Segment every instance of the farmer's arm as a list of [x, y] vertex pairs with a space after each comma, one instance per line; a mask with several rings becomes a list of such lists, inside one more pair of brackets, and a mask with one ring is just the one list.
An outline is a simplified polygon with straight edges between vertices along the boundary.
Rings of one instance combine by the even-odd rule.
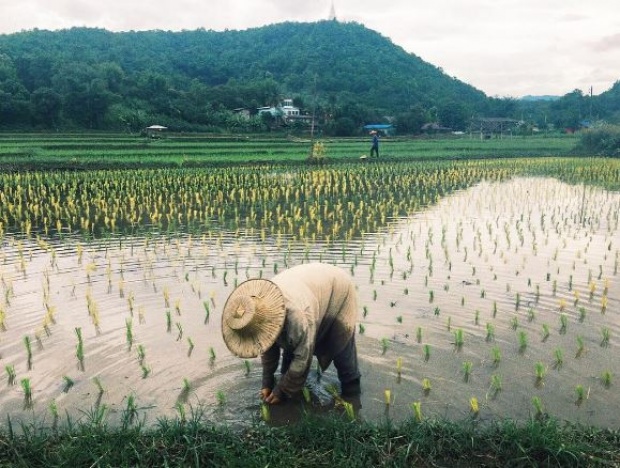
[[287, 338], [287, 346], [293, 349], [293, 357], [289, 369], [282, 377], [272, 392], [278, 399], [282, 400], [285, 395], [290, 397], [302, 390], [308, 374], [312, 360], [314, 348], [314, 328], [313, 324], [309, 324], [305, 313], [299, 310], [288, 313], [289, 323]]
[[262, 371], [262, 388], [271, 390], [274, 387], [275, 379], [274, 375], [277, 369], [280, 357], [280, 347], [275, 342], [266, 352], [261, 355]]

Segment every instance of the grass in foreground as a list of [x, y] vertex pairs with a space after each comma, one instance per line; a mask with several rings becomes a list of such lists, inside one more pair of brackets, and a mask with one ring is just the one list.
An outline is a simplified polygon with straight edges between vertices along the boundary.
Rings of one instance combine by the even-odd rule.
[[481, 425], [472, 420], [459, 422], [433, 421], [376, 424], [349, 420], [343, 417], [309, 417], [296, 425], [285, 427], [272, 427], [258, 423], [247, 429], [239, 430], [206, 422], [200, 412], [195, 411], [188, 420], [160, 420], [156, 428], [144, 428], [140, 423], [113, 429], [101, 422], [71, 426], [55, 431], [22, 426], [19, 436], [11, 431], [0, 433], [0, 466], [241, 466], [245, 467], [394, 466], [617, 466], [620, 462], [620, 432], [560, 423], [554, 420], [533, 420], [522, 424], [510, 421]]

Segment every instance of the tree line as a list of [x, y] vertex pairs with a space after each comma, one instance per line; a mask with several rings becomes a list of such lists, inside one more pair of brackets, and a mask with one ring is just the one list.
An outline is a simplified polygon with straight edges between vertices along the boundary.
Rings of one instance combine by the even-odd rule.
[[[314, 23], [283, 23], [241, 31], [154, 31], [113, 33], [102, 29], [75, 28], [58, 31], [35, 30], [0, 36], [0, 128], [22, 130], [57, 130], [88, 129], [136, 132], [154, 122], [181, 131], [227, 131], [246, 132], [269, 131], [281, 123], [257, 114], [257, 107], [275, 105], [288, 96], [306, 113], [313, 114], [325, 134], [346, 136], [359, 133], [364, 124], [390, 121], [397, 126], [399, 133], [419, 133], [424, 123], [435, 122], [455, 130], [466, 130], [473, 116], [516, 118], [538, 126], [574, 127], [589, 117], [617, 119], [620, 106], [620, 84], [599, 96], [591, 97], [577, 90], [554, 101], [525, 102], [520, 100], [492, 98], [392, 43], [389, 39], [359, 24], [323, 21]], [[249, 118], [234, 111], [241, 108], [249, 109]]]

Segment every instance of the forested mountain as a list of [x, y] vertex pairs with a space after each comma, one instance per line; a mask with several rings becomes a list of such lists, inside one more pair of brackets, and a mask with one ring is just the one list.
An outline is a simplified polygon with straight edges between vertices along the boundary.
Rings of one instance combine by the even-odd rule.
[[[57, 31], [35, 30], [0, 36], [0, 128], [106, 129], [135, 131], [155, 122], [180, 130], [260, 131], [274, 126], [255, 115], [257, 107], [276, 104], [286, 97], [293, 98], [302, 111], [315, 112], [325, 133], [340, 135], [356, 134], [364, 124], [392, 119], [402, 133], [416, 133], [425, 122], [437, 122], [455, 129], [464, 129], [473, 115], [511, 117], [522, 111], [516, 101], [489, 98], [482, 92], [444, 73], [438, 68], [405, 51], [383, 36], [356, 23], [322, 21], [314, 23], [282, 23], [248, 30], [219, 32], [202, 30], [176, 32], [156, 31], [114, 33], [100, 29], [79, 28]], [[253, 117], [246, 120], [233, 112], [237, 108], [249, 108]]]

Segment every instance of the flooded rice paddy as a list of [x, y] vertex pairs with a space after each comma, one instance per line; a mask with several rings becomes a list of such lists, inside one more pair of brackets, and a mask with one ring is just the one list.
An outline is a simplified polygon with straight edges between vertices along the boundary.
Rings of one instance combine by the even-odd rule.
[[[55, 424], [55, 420], [89, 421], [101, 417], [114, 422], [130, 417], [154, 422], [161, 417], [182, 417], [199, 407], [213, 420], [237, 424], [260, 419], [260, 360], [245, 361], [230, 355], [220, 335], [220, 315], [226, 298], [238, 283], [252, 277], [270, 277], [288, 267], [312, 260], [333, 263], [351, 272], [358, 287], [360, 307], [357, 341], [362, 374], [363, 395], [354, 405], [360, 418], [378, 421], [384, 418], [432, 417], [524, 420], [540, 413], [571, 421], [605, 427], [618, 426], [620, 360], [616, 356], [620, 341], [619, 229], [620, 193], [582, 185], [570, 185], [551, 178], [523, 178], [501, 181], [484, 181], [452, 193], [406, 217], [394, 218], [381, 228], [343, 241], [299, 240], [283, 235], [262, 236], [250, 230], [216, 231], [201, 235], [175, 234], [111, 237], [89, 241], [70, 237], [58, 240], [4, 234], [0, 262], [0, 361], [3, 373], [0, 409], [14, 421]], [[326, 411], [336, 406], [329, 391], [338, 382], [331, 368], [324, 375], [310, 374], [311, 402], [294, 401], [270, 409], [275, 423], [290, 421], [307, 411]]]

